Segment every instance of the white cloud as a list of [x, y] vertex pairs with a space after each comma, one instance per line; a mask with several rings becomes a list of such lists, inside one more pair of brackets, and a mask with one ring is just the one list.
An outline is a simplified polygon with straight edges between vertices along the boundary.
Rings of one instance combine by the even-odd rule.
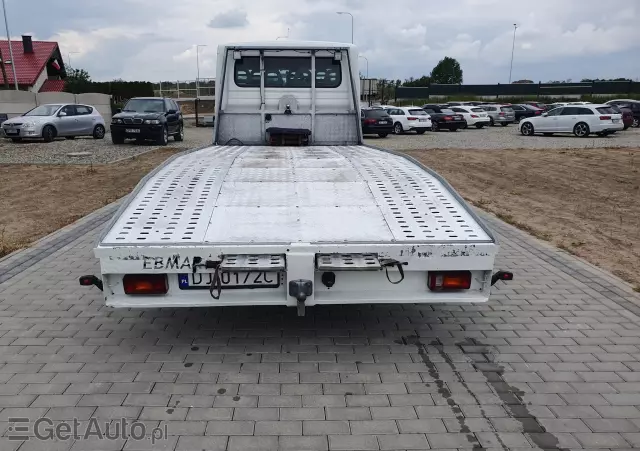
[[429, 7], [432, 2], [417, 5], [414, 0], [397, 0], [392, 3], [367, 0], [297, 0], [236, 0], [231, 11], [226, 0], [156, 0], [151, 8], [145, 0], [117, 0], [125, 15], [104, 9], [97, 0], [68, 0], [62, 10], [48, 7], [46, 17], [33, 17], [34, 3], [48, 4], [49, 0], [12, 3], [13, 17], [30, 17], [29, 26], [37, 36], [59, 40], [63, 55], [74, 51], [73, 60], [87, 69], [95, 79], [123, 78], [128, 79], [193, 79], [196, 71], [195, 44], [208, 44], [199, 50], [201, 76], [215, 76], [216, 45], [229, 41], [272, 40], [290, 31], [290, 38], [348, 41], [352, 38], [350, 17], [337, 15], [336, 10], [353, 12], [355, 42], [369, 61], [370, 75], [396, 79], [427, 74], [444, 55], [457, 58], [463, 67], [465, 82], [505, 82], [510, 59], [514, 22], [518, 24], [513, 76], [545, 81], [550, 78], [579, 78], [608, 74], [635, 78], [640, 76], [640, 28], [638, 24], [640, 2], [624, 0], [545, 0], [533, 2], [487, 0], [461, 0], [454, 2], [439, 2], [437, 8]]

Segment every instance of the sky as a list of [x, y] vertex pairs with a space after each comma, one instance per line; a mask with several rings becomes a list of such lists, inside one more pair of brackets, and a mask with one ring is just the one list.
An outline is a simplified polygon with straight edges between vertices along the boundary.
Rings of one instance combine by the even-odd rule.
[[[31, 34], [36, 39], [58, 41], [66, 64], [71, 57], [73, 67], [86, 69], [94, 80], [194, 80], [197, 72], [196, 45], [200, 43], [200, 77], [215, 77], [217, 45], [229, 42], [284, 39], [351, 42], [351, 17], [338, 11], [350, 12], [354, 18], [354, 42], [368, 60], [370, 77], [402, 80], [427, 74], [445, 56], [456, 58], [461, 64], [465, 84], [508, 83], [514, 27], [517, 23], [512, 80], [529, 79], [535, 81], [565, 80], [578, 81], [583, 78], [640, 78], [640, 0], [541, 0], [532, 1], [486, 0], [192, 0], [6, 0], [11, 35]], [[360, 58], [360, 71], [367, 73], [366, 61]]]

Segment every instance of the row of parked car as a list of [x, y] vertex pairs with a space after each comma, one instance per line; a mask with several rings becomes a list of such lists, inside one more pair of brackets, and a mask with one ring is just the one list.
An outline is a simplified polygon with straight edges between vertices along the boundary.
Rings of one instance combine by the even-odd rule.
[[565, 102], [549, 104], [534, 102], [519, 104], [499, 104], [484, 102], [450, 102], [443, 104], [426, 104], [421, 107], [415, 106], [400, 107], [389, 105], [376, 105], [366, 108], [361, 108], [361, 121], [363, 134], [376, 134], [381, 137], [385, 137], [392, 133], [399, 134], [414, 131], [421, 135], [428, 130], [437, 131], [444, 129], [454, 131], [470, 127], [482, 128], [486, 126], [500, 125], [505, 127], [512, 123], [519, 123], [519, 129], [523, 135], [563, 133], [573, 133], [577, 136], [588, 136], [593, 133], [603, 136], [632, 127], [637, 127], [640, 116], [640, 102], [627, 99], [619, 99], [602, 104], [595, 104], [588, 102]]

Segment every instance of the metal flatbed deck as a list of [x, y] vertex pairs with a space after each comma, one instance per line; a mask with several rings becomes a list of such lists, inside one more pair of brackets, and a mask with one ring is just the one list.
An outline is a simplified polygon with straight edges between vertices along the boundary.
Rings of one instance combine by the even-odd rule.
[[260, 146], [213, 146], [176, 157], [158, 169], [135, 191], [101, 241], [101, 245], [146, 246], [150, 245], [245, 244], [328, 243], [493, 243], [493, 239], [461, 200], [440, 177], [402, 156], [365, 146], [266, 147]]

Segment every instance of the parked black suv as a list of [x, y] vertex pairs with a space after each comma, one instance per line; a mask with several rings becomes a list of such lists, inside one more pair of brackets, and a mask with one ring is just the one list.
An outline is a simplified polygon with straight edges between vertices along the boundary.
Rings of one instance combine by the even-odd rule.
[[363, 135], [371, 134], [375, 134], [384, 139], [388, 134], [393, 133], [393, 120], [386, 111], [382, 109], [373, 108], [371, 109], [361, 109], [361, 123]]
[[111, 127], [112, 143], [117, 144], [123, 144], [125, 139], [136, 139], [137, 141], [152, 140], [161, 145], [167, 145], [170, 134], [177, 141], [182, 141], [184, 137], [184, 126], [182, 114], [179, 107], [175, 101], [169, 98], [151, 97], [139, 97], [130, 99], [121, 111], [119, 111], [112, 118]]

